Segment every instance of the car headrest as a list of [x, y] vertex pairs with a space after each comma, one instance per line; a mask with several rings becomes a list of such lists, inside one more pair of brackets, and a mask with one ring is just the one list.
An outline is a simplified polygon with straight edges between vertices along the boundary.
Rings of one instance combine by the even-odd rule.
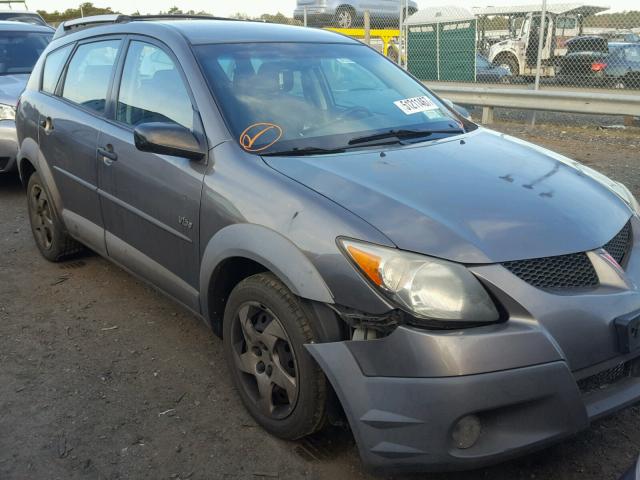
[[284, 64], [277, 62], [265, 62], [259, 68], [256, 81], [256, 87], [261, 90], [275, 93], [280, 92], [288, 92], [292, 90], [294, 82], [293, 71]]

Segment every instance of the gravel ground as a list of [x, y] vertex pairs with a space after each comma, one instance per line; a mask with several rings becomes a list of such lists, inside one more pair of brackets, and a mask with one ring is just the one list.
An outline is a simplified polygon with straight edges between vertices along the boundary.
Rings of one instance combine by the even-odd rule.
[[[291, 479], [303, 477], [334, 480], [374, 478], [362, 469], [349, 431], [335, 429], [301, 442], [282, 442], [262, 432], [240, 405], [223, 362], [222, 343], [190, 313], [100, 257], [88, 255], [62, 264], [50, 264], [38, 254], [29, 230], [24, 194], [16, 178], [3, 175], [0, 186], [0, 479], [118, 479], [125, 478], [174, 479]], [[596, 424], [575, 438], [538, 453], [481, 471], [408, 477], [430, 480], [443, 479], [615, 479], [630, 465], [640, 449], [640, 407], [635, 406]], [[595, 167], [628, 185], [640, 194], [640, 135], [638, 130], [610, 131], [576, 127], [538, 126], [534, 132], [512, 122], [494, 127], [554, 149]]]

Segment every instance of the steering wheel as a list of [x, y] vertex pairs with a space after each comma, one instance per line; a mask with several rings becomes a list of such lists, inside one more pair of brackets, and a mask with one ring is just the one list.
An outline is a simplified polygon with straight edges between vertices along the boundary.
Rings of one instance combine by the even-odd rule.
[[321, 130], [326, 127], [330, 125], [340, 122], [345, 121], [352, 117], [363, 118], [369, 116], [373, 116], [373, 114], [370, 110], [365, 107], [361, 106], [354, 106], [348, 108], [336, 117], [330, 120], [317, 125], [314, 125], [303, 133], [307, 134]]

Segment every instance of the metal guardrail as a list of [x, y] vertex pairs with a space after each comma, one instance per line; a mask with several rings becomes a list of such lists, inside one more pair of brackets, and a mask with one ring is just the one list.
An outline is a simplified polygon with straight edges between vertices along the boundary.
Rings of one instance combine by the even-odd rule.
[[425, 81], [426, 85], [439, 95], [456, 103], [472, 105], [484, 107], [482, 123], [491, 123], [493, 119], [493, 108], [497, 107], [560, 112], [594, 114], [632, 116], [640, 116], [640, 95], [634, 94], [601, 93], [583, 92], [569, 92], [542, 90], [525, 90], [500, 88], [462, 87], [451, 85], [430, 85]]

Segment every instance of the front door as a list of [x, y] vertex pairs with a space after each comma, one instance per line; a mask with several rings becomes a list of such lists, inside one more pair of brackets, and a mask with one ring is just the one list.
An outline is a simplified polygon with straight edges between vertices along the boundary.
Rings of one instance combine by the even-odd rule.
[[[97, 191], [98, 175], [96, 147], [100, 130], [104, 123], [105, 107], [122, 39], [113, 38], [80, 44], [73, 53], [62, 80], [55, 88], [55, 80], [43, 85], [43, 91], [52, 97], [43, 102], [40, 111], [39, 139], [42, 152], [48, 153], [47, 161], [51, 168], [62, 202], [60, 206], [65, 224], [70, 233], [95, 250], [104, 253], [104, 230]], [[70, 45], [50, 54], [45, 65], [45, 73], [49, 67], [53, 69], [52, 76], [57, 75], [69, 53]]]
[[196, 162], [183, 158], [139, 151], [134, 144], [134, 127], [151, 122], [174, 122], [192, 130], [201, 130], [199, 116], [194, 108], [191, 95], [177, 60], [160, 45], [139, 40], [130, 40], [121, 70], [119, 88], [114, 89], [114, 109], [111, 122], [105, 126], [98, 140], [99, 184], [108, 255], [121, 264], [150, 281], [194, 310], [199, 311], [199, 207], [206, 162]]

